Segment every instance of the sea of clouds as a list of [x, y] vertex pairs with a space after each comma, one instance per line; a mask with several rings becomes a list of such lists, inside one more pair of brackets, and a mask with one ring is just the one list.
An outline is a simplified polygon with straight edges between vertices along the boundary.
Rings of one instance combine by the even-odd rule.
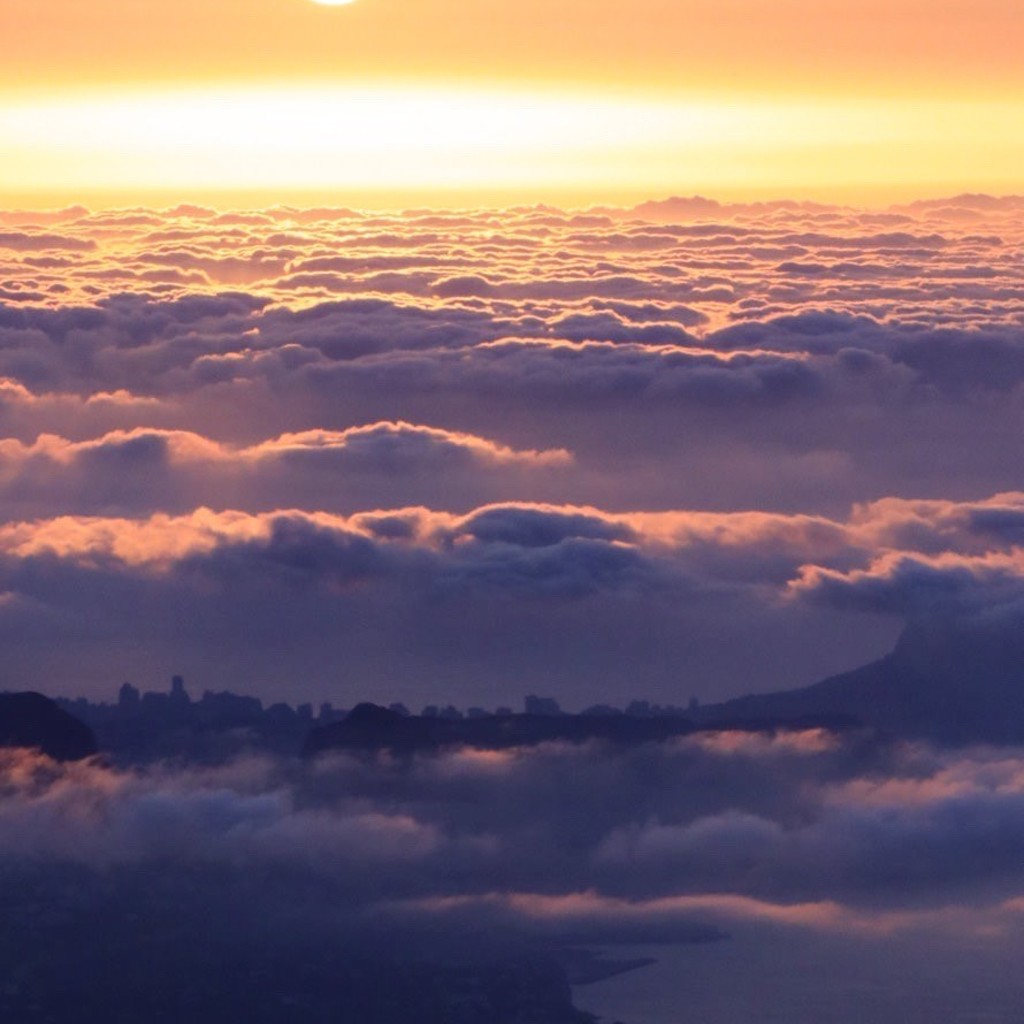
[[125, 677], [146, 687], [180, 670], [198, 687], [232, 686], [275, 698], [510, 704], [530, 690], [550, 691], [570, 707], [641, 696], [678, 703], [809, 682], [884, 653], [908, 618], [939, 608], [1015, 607], [1024, 577], [1022, 467], [1024, 347], [1024, 200], [968, 196], [877, 211], [788, 202], [730, 206], [694, 199], [571, 213], [541, 206], [500, 211], [365, 213], [340, 208], [219, 213], [205, 208], [0, 213], [0, 631], [8, 686], [105, 696]]
[[[907, 623], [942, 618], [1020, 623], [1024, 610], [1024, 200], [966, 196], [876, 211], [798, 203], [731, 205], [687, 199], [623, 209], [372, 213], [333, 209], [222, 213], [202, 208], [0, 213], [0, 686], [109, 699], [123, 678], [147, 688], [180, 671], [195, 690], [230, 688], [284, 701], [512, 704], [525, 692], [551, 693], [570, 707], [642, 697], [679, 704], [810, 682], [886, 652]], [[966, 956], [963, 1020], [1013, 1020], [978, 964], [1017, 948], [1024, 937], [1024, 755], [1017, 748], [941, 747], [858, 732], [709, 733], [628, 748], [596, 743], [416, 756], [244, 757], [219, 766], [56, 764], [31, 753], [0, 758], [0, 875], [89, 878], [76, 893], [158, 888], [172, 905], [241, 932], [258, 918], [261, 929], [412, 948], [711, 943], [753, 928], [762, 951], [794, 934], [868, 942], [898, 963], [937, 942]], [[911, 1019], [929, 985], [920, 973], [885, 1005]], [[772, 1000], [754, 997], [727, 1020], [753, 1020]]]

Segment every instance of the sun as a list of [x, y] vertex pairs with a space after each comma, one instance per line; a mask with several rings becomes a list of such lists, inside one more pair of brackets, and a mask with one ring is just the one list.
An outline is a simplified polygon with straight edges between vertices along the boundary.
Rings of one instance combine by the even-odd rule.
[[312, 0], [315, 4], [330, 6], [338, 6], [347, 5], [352, 3], [356, 0]]

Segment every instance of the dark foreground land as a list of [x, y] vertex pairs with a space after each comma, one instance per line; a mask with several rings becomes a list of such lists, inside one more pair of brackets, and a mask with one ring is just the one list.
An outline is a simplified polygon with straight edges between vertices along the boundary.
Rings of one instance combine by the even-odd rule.
[[269, 910], [266, 895], [254, 890], [245, 901], [214, 874], [140, 871], [105, 876], [86, 871], [21, 871], [0, 877], [0, 1020], [14, 1024], [247, 1024], [586, 1024], [595, 1018], [574, 1009], [566, 971], [555, 957], [524, 953], [498, 959], [403, 953], [382, 943], [359, 946], [341, 929], [328, 929], [303, 916], [303, 926], [280, 905]]

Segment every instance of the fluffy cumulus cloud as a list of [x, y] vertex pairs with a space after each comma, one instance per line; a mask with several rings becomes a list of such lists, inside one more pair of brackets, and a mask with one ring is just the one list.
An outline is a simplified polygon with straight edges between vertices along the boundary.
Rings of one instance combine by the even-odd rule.
[[[1018, 619], [1024, 603], [1024, 556], [1014, 523], [1024, 512], [1024, 496], [1013, 492], [977, 502], [884, 500], [855, 507], [846, 518], [759, 512], [609, 512], [592, 507], [515, 502], [491, 503], [460, 513], [415, 506], [349, 513], [293, 509], [258, 512], [203, 507], [187, 512], [137, 515], [71, 514], [9, 521], [0, 527], [0, 627], [8, 646], [8, 671], [31, 679], [32, 664], [56, 672], [67, 645], [78, 647], [77, 671], [100, 685], [109, 644], [134, 672], [177, 649], [191, 673], [211, 684], [244, 671], [262, 693], [316, 699], [326, 686], [348, 703], [364, 695], [423, 702], [444, 685], [463, 702], [510, 700], [520, 690], [576, 672], [586, 675], [587, 686], [568, 690], [576, 699], [627, 700], [641, 679], [647, 695], [679, 703], [692, 694], [717, 697], [716, 678], [727, 665], [745, 686], [798, 683], [795, 665], [823, 674], [855, 656], [865, 634], [888, 644], [901, 623], [947, 616]], [[407, 457], [402, 438], [413, 434], [412, 452], [438, 474], [435, 459], [480, 460], [486, 469], [523, 464], [534, 474], [571, 464], [564, 452], [519, 452], [437, 432], [379, 425], [345, 435], [297, 435], [233, 452], [189, 434], [119, 436], [93, 472], [64, 471], [59, 500], [82, 503], [98, 492], [111, 499], [119, 484], [153, 478], [147, 467], [155, 446], [164, 477], [158, 490], [171, 496], [187, 487], [251, 494], [261, 479], [296, 488], [304, 477], [281, 475], [280, 455], [309, 457], [332, 451], [332, 472], [345, 481], [346, 445], [385, 441], [385, 466]], [[26, 458], [73, 462], [98, 449], [45, 437]], [[52, 654], [37, 648], [46, 631], [62, 642]], [[297, 681], [293, 673], [305, 668], [320, 678]], [[107, 457], [113, 458], [111, 480], [101, 477]], [[761, 664], [766, 650], [777, 658], [771, 666]], [[140, 453], [120, 452], [141, 440]], [[207, 476], [188, 477], [197, 464]]]
[[220, 212], [209, 209], [9, 211], [0, 216], [0, 589], [10, 685], [99, 693], [125, 675], [145, 682], [177, 666], [213, 685], [243, 681], [265, 695], [421, 698], [445, 687], [462, 700], [506, 702], [533, 688], [550, 688], [570, 704], [645, 695], [680, 702], [811, 681], [884, 652], [909, 618], [1010, 613], [1020, 601], [1020, 439], [1024, 377], [1024, 209], [1018, 199], [964, 196], [877, 211], [804, 203], [725, 204], [689, 199], [569, 212], [546, 207], [381, 214], [334, 208]]
[[535, 486], [572, 464], [572, 454], [563, 449], [513, 449], [485, 438], [401, 422], [378, 422], [343, 430], [310, 430], [284, 434], [253, 444], [231, 444], [188, 431], [151, 428], [112, 431], [80, 442], [52, 434], [41, 434], [30, 444], [11, 438], [0, 441], [0, 485], [7, 497], [7, 514], [48, 515], [56, 506], [68, 512], [150, 512], [155, 506], [167, 511], [191, 510], [201, 505], [240, 506], [247, 509], [276, 508], [301, 499], [304, 507], [361, 508], [387, 502], [399, 491], [395, 481], [417, 481], [423, 499], [436, 498], [453, 488], [477, 495], [516, 493], [516, 488]]

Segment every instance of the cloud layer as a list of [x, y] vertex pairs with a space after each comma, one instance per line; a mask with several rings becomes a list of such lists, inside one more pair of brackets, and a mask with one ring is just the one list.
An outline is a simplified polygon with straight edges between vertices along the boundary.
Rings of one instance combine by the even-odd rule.
[[749, 923], [826, 933], [884, 936], [933, 929], [1005, 936], [1019, 928], [1024, 762], [1016, 749], [946, 752], [923, 745], [881, 745], [862, 736], [807, 731], [772, 735], [715, 733], [633, 747], [551, 745], [497, 753], [465, 749], [407, 760], [333, 756], [308, 764], [257, 758], [192, 770], [158, 765], [143, 771], [122, 771], [87, 762], [61, 767], [36, 754], [4, 753], [0, 866], [6, 872], [26, 863], [116, 872], [157, 868], [244, 871], [293, 886], [313, 878], [335, 913], [369, 929], [389, 927], [438, 934], [496, 931], [556, 943], [693, 941]]
[[7, 212], [0, 216], [0, 590], [0, 634], [9, 638], [8, 685], [106, 693], [125, 675], [146, 684], [177, 668], [208, 685], [244, 683], [266, 695], [352, 699], [364, 696], [505, 703], [532, 689], [550, 689], [570, 705], [642, 694], [675, 702], [808, 682], [882, 653], [909, 617], [1013, 608], [1018, 603], [1021, 397], [1024, 380], [1024, 207], [1019, 199], [967, 196], [876, 211], [788, 202], [736, 205], [676, 199], [625, 210], [412, 211], [392, 216], [337, 209], [220, 212], [186, 204], [170, 210]]
[[[697, 198], [598, 210], [414, 211], [389, 216], [339, 209], [221, 212], [200, 208], [0, 213], [0, 686], [110, 698], [124, 678], [149, 688], [180, 671], [194, 690], [231, 688], [274, 700], [500, 706], [544, 692], [571, 708], [643, 698], [679, 705], [812, 682], [886, 652], [909, 625], [899, 650], [945, 686], [1015, 685], [1024, 608], [1024, 494], [1019, 441], [1024, 423], [1024, 202], [964, 196], [878, 211], [782, 202], [728, 206]], [[987, 962], [1021, 946], [1024, 757], [1018, 749], [956, 748], [808, 732], [703, 734], [634, 748], [555, 744], [497, 753], [460, 748], [437, 756], [236, 760], [216, 767], [56, 765], [29, 753], [0, 756], [0, 878], [94, 893], [196, 914], [286, 945], [298, 932], [403, 950], [706, 942], [733, 934], [741, 951], [791, 949], [798, 935], [837, 964], [882, 948], [898, 963]], [[956, 983], [977, 1011], [1008, 1019], [980, 968]]]

